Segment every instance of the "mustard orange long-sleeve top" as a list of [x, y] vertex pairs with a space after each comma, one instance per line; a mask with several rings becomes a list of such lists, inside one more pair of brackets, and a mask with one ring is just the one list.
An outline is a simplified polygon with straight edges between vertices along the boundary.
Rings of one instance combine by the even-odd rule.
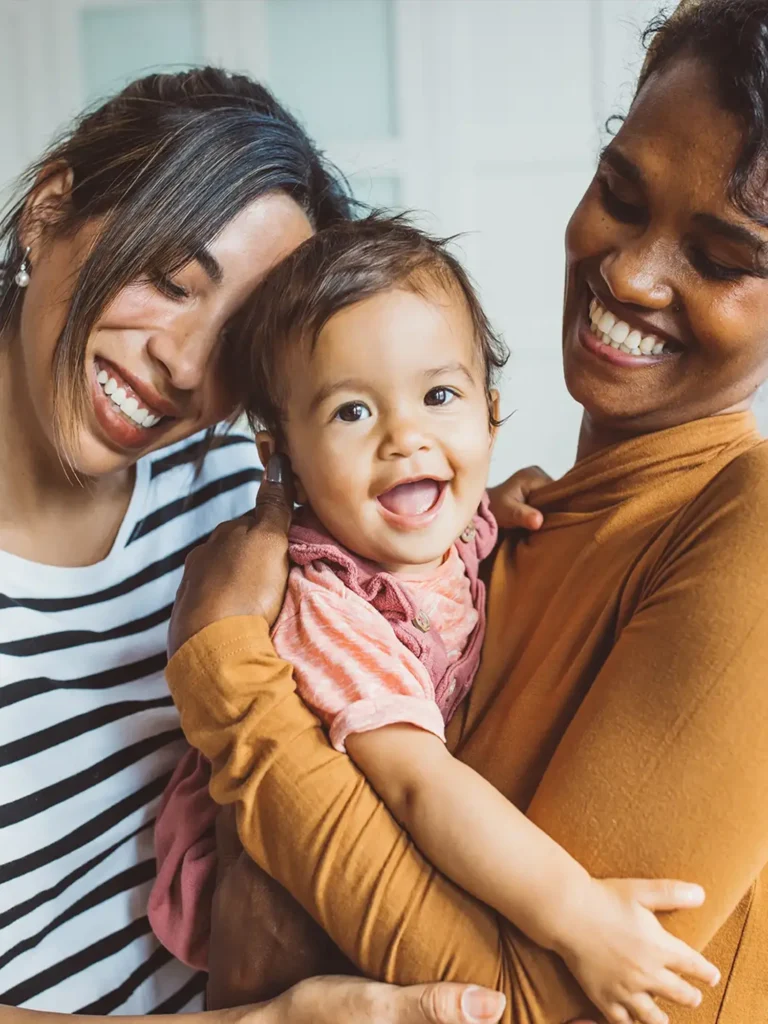
[[[668, 927], [712, 957], [724, 980], [696, 1012], [667, 1007], [673, 1022], [752, 1024], [768, 1020], [768, 730], [768, 445], [760, 442], [751, 414], [730, 414], [632, 440], [590, 456], [540, 494], [545, 526], [531, 537], [509, 536], [496, 553], [490, 578], [488, 631], [481, 669], [471, 694], [451, 725], [450, 746], [597, 876], [679, 877], [704, 884], [709, 895], [704, 908], [669, 916]], [[534, 946], [506, 921], [455, 886], [428, 864], [349, 759], [333, 751], [316, 720], [295, 695], [290, 666], [276, 658], [264, 621], [239, 617], [214, 624], [189, 641], [169, 664], [168, 677], [188, 739], [213, 761], [212, 794], [222, 804], [236, 803], [240, 837], [249, 854], [297, 898], [364, 973], [398, 983], [452, 978], [500, 988], [508, 995], [507, 1024], [557, 1024], [591, 1010], [559, 958]]]

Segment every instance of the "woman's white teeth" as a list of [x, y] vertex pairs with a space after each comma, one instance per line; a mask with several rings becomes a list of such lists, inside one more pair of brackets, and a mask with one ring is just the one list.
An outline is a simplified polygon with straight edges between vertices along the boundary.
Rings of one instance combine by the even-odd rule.
[[616, 322], [616, 318], [612, 313], [605, 311], [597, 322], [599, 329], [604, 333], [609, 334]]
[[104, 392], [121, 411], [126, 416], [138, 425], [148, 428], [158, 423], [162, 417], [150, 413], [148, 409], [140, 406], [136, 398], [127, 394], [125, 388], [119, 386], [115, 378], [110, 376], [107, 371], [101, 370], [97, 375], [97, 380]]
[[603, 308], [597, 299], [593, 298], [590, 303], [589, 311], [592, 330], [597, 338], [605, 344], [613, 348], [638, 357], [646, 355], [658, 355], [665, 351], [665, 343], [653, 335], [644, 336], [637, 330], [631, 328], [629, 324], [616, 318], [614, 314]]

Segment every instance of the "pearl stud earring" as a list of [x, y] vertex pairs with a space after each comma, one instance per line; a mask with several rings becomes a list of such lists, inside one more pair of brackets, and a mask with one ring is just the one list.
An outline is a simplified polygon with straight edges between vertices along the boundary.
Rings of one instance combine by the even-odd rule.
[[21, 288], [26, 288], [30, 282], [30, 278], [28, 258], [30, 251], [30, 247], [27, 247], [23, 256], [21, 264], [14, 278], [16, 285]]

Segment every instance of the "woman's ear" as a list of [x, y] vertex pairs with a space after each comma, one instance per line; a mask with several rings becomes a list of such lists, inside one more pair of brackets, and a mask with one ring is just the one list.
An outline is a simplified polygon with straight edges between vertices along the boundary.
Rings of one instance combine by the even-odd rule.
[[[273, 435], [266, 431], [259, 431], [256, 435], [256, 442], [260, 460], [265, 467], [269, 459], [277, 450], [277, 446]], [[299, 478], [294, 471], [293, 478], [296, 502], [300, 505], [307, 504], [307, 496]]]
[[30, 260], [34, 263], [36, 246], [40, 240], [46, 228], [55, 223], [61, 215], [62, 210], [70, 202], [74, 176], [70, 167], [62, 162], [44, 168], [40, 173], [28, 199], [21, 218], [20, 231], [20, 241], [23, 249], [31, 249]]
[[492, 422], [490, 431], [491, 441], [491, 445], [493, 445], [497, 435], [500, 416], [500, 395], [498, 389], [494, 388], [489, 391], [489, 411]]

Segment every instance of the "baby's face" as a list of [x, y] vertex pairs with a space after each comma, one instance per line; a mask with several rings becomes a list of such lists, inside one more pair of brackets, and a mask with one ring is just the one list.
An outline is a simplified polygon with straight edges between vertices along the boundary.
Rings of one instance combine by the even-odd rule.
[[320, 334], [311, 357], [301, 350], [288, 365], [290, 389], [285, 430], [287, 446], [300, 491], [328, 530], [346, 547], [392, 571], [426, 570], [439, 563], [474, 515], [486, 485], [493, 437], [484, 385], [484, 373], [469, 313], [461, 297], [436, 289], [422, 296], [407, 290], [392, 290], [353, 305], [332, 317]]

